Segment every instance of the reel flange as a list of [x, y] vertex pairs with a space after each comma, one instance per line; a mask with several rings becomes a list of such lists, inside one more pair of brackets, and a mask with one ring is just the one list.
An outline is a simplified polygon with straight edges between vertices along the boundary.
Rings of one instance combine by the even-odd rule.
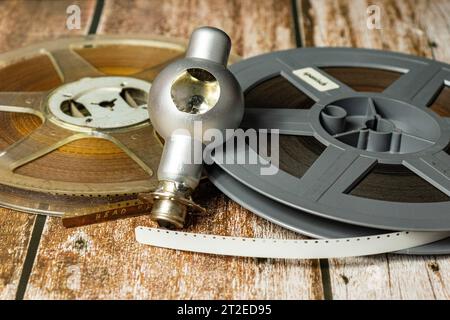
[[[260, 161], [258, 165], [217, 163], [220, 168], [245, 186], [273, 200], [298, 210], [329, 219], [360, 226], [390, 230], [446, 231], [450, 229], [449, 203], [450, 187], [450, 157], [446, 152], [450, 139], [450, 121], [432, 110], [431, 106], [450, 78], [449, 67], [442, 63], [402, 54], [371, 50], [336, 48], [308, 48], [272, 53], [248, 59], [232, 66], [232, 71], [238, 79], [246, 95], [247, 110], [241, 127], [276, 129], [291, 142], [293, 137], [307, 138], [318, 156], [301, 172], [298, 165], [289, 166], [281, 160], [281, 168], [276, 175], [263, 176], [259, 173], [267, 161]], [[391, 194], [376, 199], [352, 192], [374, 171], [380, 176], [378, 188], [396, 189], [386, 184], [391, 176], [424, 181], [416, 186], [428, 185], [429, 194], [417, 196], [417, 200], [393, 199]], [[235, 157], [250, 158], [259, 152], [248, 146], [231, 151]], [[439, 112], [448, 112], [448, 103], [440, 101]], [[277, 91], [277, 87], [266, 83], [282, 83], [287, 91]], [[303, 141], [297, 152], [307, 154], [306, 145]], [[303, 156], [290, 152], [291, 160]], [[408, 193], [413, 195], [419, 193], [409, 189]], [[402, 190], [402, 186], [398, 186], [397, 196]], [[280, 101], [280, 97], [285, 97], [285, 101]], [[222, 158], [228, 155], [217, 154]], [[352, 77], [352, 69], [356, 75]]]
[[147, 98], [152, 80], [165, 65], [184, 53], [185, 46], [182, 41], [159, 38], [149, 39], [136, 37], [128, 38], [109, 36], [90, 36], [47, 42], [0, 55], [0, 109], [2, 128], [0, 135], [0, 165], [2, 206], [29, 212], [56, 215], [86, 207], [104, 206], [108, 203], [136, 198], [136, 193], [153, 191], [157, 183], [154, 172], [158, 165], [162, 148], [148, 119]]

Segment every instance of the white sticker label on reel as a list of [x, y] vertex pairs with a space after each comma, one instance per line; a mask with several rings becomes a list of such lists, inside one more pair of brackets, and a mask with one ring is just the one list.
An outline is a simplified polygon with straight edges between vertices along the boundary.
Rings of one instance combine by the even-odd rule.
[[137, 241], [143, 244], [164, 248], [194, 252], [221, 255], [263, 258], [302, 259], [319, 259], [371, 255], [402, 250], [430, 243], [449, 237], [450, 232], [397, 232], [364, 237], [335, 239], [311, 240], [290, 240], [234, 237], [180, 232], [154, 228], [136, 227], [135, 232]]
[[295, 75], [304, 81], [317, 90], [321, 92], [327, 91], [339, 88], [339, 85], [328, 78], [313, 68], [308, 67], [293, 71], [294, 75]]

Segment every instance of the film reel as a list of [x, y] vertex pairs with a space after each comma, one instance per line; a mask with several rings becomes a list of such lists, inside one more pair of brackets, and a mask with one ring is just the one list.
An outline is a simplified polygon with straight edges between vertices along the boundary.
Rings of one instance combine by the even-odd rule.
[[[246, 94], [246, 115], [242, 124], [243, 128], [278, 129], [282, 134], [299, 137], [284, 137], [282, 151], [286, 157], [280, 161], [280, 171], [274, 175], [262, 175], [262, 165], [267, 166], [267, 159], [263, 159], [257, 165], [227, 163], [224, 159], [249, 159], [260, 151], [249, 145], [239, 145], [233, 150], [215, 149], [216, 164], [209, 168], [209, 178], [217, 187], [234, 200], [263, 217], [290, 229], [304, 234], [334, 239], [304, 241], [225, 237], [217, 235], [194, 234], [139, 227], [135, 229], [137, 241], [143, 244], [187, 251], [241, 256], [275, 258], [322, 258], [371, 254], [401, 250], [400, 253], [417, 254], [449, 253], [448, 231], [438, 223], [444, 214], [441, 210], [448, 208], [446, 166], [448, 161], [445, 151], [449, 142], [448, 120], [426, 109], [431, 105], [445, 116], [445, 90], [441, 89], [447, 82], [447, 71], [443, 64], [411, 57], [382, 52], [346, 49], [308, 49], [273, 53], [243, 61], [231, 67]], [[349, 195], [377, 164], [382, 164], [375, 171], [375, 181], [384, 183], [391, 175], [398, 183], [390, 186], [395, 194], [371, 192], [366, 186], [357, 194]], [[418, 196], [404, 191], [405, 186], [411, 188], [411, 181], [413, 187], [430, 191], [417, 200], [408, 202]], [[433, 217], [411, 219], [410, 207], [415, 215], [419, 209], [430, 209]], [[366, 227], [401, 229], [434, 230], [439, 232], [393, 232]], [[347, 196], [361, 198], [360, 204], [373, 206], [356, 211]], [[330, 60], [335, 77], [323, 72], [319, 67], [330, 67]], [[425, 178], [445, 194], [441, 194], [418, 178]], [[433, 171], [420, 163], [430, 159]], [[405, 170], [404, 165], [414, 169], [416, 176]], [[350, 214], [344, 219], [339, 216], [344, 209]], [[346, 80], [342, 74], [359, 75]], [[419, 74], [425, 77], [419, 81], [413, 81]], [[403, 203], [393, 197], [403, 195]], [[349, 72], [347, 64], [356, 69]], [[396, 71], [406, 74], [397, 77]], [[444, 101], [439, 94], [444, 90]], [[354, 88], [344, 82], [351, 82]]]
[[[213, 165], [208, 168], [208, 178], [217, 188], [234, 201], [258, 215], [285, 228], [313, 238], [326, 239], [340, 239], [373, 236], [388, 233], [391, 231], [358, 226], [328, 219], [296, 209], [273, 200], [247, 187], [233, 178], [217, 166]], [[437, 255], [450, 253], [450, 237], [442, 240], [396, 252], [402, 254], [425, 255]]]
[[[222, 191], [253, 211], [287, 228], [317, 237], [343, 237], [379, 233], [385, 230], [448, 230], [449, 224], [448, 179], [447, 170], [450, 164], [447, 152], [448, 139], [449, 91], [447, 86], [450, 78], [447, 64], [401, 54], [373, 50], [330, 48], [307, 48], [267, 54], [246, 60], [231, 66], [246, 94], [246, 114], [242, 127], [247, 128], [280, 128], [280, 171], [274, 176], [260, 176], [260, 165], [235, 165], [219, 164], [210, 168], [211, 179]], [[448, 239], [433, 244], [409, 250], [408, 253], [449, 253]], [[240, 151], [248, 158], [249, 153], [258, 152], [247, 147]], [[394, 142], [396, 134], [401, 136], [401, 143]], [[358, 146], [359, 140], [366, 143]], [[225, 177], [224, 172], [233, 178]], [[236, 191], [241, 190], [238, 198]]]
[[147, 96], [152, 80], [165, 64], [184, 53], [184, 44], [178, 41], [163, 39], [129, 38], [105, 36], [70, 38], [40, 44], [0, 55], [0, 197], [2, 206], [28, 212], [58, 215], [85, 207], [92, 207], [135, 198], [137, 193], [151, 191], [156, 185], [155, 170], [158, 165], [162, 148], [149, 122], [146, 108]]
[[[259, 167], [219, 165], [210, 170], [211, 180], [230, 197], [260, 215], [293, 230], [316, 237], [343, 237], [377, 234], [386, 230], [448, 230], [449, 219], [445, 214], [448, 204], [447, 166], [448, 120], [444, 117], [449, 115], [448, 66], [424, 59], [385, 52], [349, 49], [302, 49], [270, 54], [246, 60], [232, 67], [246, 93], [247, 112], [243, 127], [281, 129], [282, 158], [280, 175], [269, 180], [254, 177]], [[154, 171], [158, 164], [162, 148], [160, 139], [154, 134], [145, 109], [146, 94], [154, 77], [167, 63], [183, 54], [183, 43], [159, 39], [134, 39], [115, 37], [89, 37], [60, 40], [0, 55], [0, 175], [0, 205], [22, 211], [56, 215], [85, 208], [102, 208], [116, 202], [120, 207], [134, 204], [137, 193], [151, 191], [156, 185]], [[448, 239], [405, 251], [428, 254], [449, 253]], [[320, 172], [330, 163], [329, 172], [338, 174], [332, 184], [310, 173], [313, 166]], [[313, 201], [293, 191], [298, 182], [314, 185]], [[380, 192], [379, 184], [386, 184], [387, 191]], [[256, 152], [247, 148], [236, 152]], [[419, 216], [422, 211], [428, 213], [427, 217]], [[328, 195], [330, 189], [338, 192]]]

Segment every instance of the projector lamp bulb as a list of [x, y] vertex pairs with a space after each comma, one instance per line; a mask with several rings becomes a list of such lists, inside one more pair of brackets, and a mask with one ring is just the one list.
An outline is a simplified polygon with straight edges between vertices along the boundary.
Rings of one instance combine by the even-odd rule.
[[158, 171], [159, 186], [152, 194], [142, 196], [154, 202], [151, 216], [160, 226], [172, 229], [184, 227], [187, 211], [205, 211], [201, 207], [194, 203], [191, 198], [192, 193], [198, 185], [202, 171], [202, 149], [210, 142], [202, 139], [206, 130], [215, 129], [223, 132], [227, 129], [234, 129], [238, 127], [242, 119], [244, 110], [243, 93], [238, 82], [231, 72], [226, 68], [231, 46], [231, 41], [227, 34], [217, 28], [203, 27], [195, 30], [192, 34], [185, 57], [170, 64], [157, 76], [153, 82], [150, 90], [148, 108], [151, 122], [158, 134], [164, 138], [165, 144]]

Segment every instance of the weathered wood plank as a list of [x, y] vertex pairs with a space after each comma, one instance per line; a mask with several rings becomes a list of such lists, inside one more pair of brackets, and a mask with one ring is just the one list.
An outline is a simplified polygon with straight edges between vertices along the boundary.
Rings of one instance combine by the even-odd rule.
[[0, 290], [0, 299], [14, 299], [21, 274], [23, 262], [24, 262], [29, 240], [31, 235], [31, 231], [35, 220], [34, 216], [5, 209], [0, 209]]
[[[394, 1], [390, 0], [373, 2], [364, 0], [349, 1], [345, 0], [336, 1], [322, 0], [317, 1], [299, 0], [298, 8], [301, 8], [302, 18], [303, 39], [306, 46], [343, 46], [360, 47], [389, 50], [411, 53], [423, 56], [431, 56], [431, 49], [428, 42], [428, 38], [422, 28], [418, 24], [416, 19], [420, 16], [416, 1]], [[369, 29], [367, 25], [368, 17], [375, 17], [367, 12], [367, 8], [375, 3], [380, 9], [381, 29]]]
[[[58, 37], [85, 34], [89, 28], [96, 2], [95, 0], [62, 0], [58, 1], [46, 0], [41, 1], [25, 0], [0, 1], [0, 52], [9, 50], [45, 40], [54, 39]], [[69, 30], [66, 26], [67, 15], [66, 10], [69, 5], [78, 5], [81, 13], [80, 18], [80, 29]]]
[[201, 0], [189, 1], [185, 0], [153, 1], [136, 0], [131, 2], [117, 1], [108, 1], [105, 6], [104, 13], [98, 33], [135, 34], [158, 35], [185, 38], [197, 27], [209, 25], [221, 28], [231, 36], [233, 44], [233, 49], [236, 54], [246, 57], [274, 50], [293, 48], [294, 42], [293, 27], [289, 1], [264, 0], [257, 2], [249, 0], [239, 1]]
[[[68, 0], [60, 1], [0, 1], [0, 52], [4, 52], [36, 42], [55, 38], [67, 35], [79, 35], [87, 32], [95, 4], [95, 0], [72, 1]], [[0, 299], [14, 299], [21, 274], [34, 222], [35, 216], [0, 208]], [[72, 4], [77, 4], [81, 10], [81, 30], [69, 30], [65, 27], [66, 17], [66, 8]]]
[[[439, 0], [437, 1], [433, 1], [431, 5], [424, 1], [421, 1], [419, 7], [416, 11], [418, 14], [421, 25], [429, 40], [429, 43], [432, 49], [433, 57], [437, 60], [450, 63], [450, 1], [446, 0]], [[428, 22], [432, 21], [432, 23]]]
[[[373, 2], [364, 0], [352, 1], [348, 0], [338, 1], [315, 1], [299, 0], [298, 5], [300, 12], [303, 31], [303, 39], [306, 46], [346, 46], [363, 47], [397, 51], [428, 57], [435, 57], [448, 62], [450, 58], [448, 46], [450, 1], [376, 1], [381, 10], [381, 29], [369, 29], [366, 24], [368, 16], [366, 9]], [[390, 255], [329, 260], [329, 272], [331, 280], [332, 295], [334, 299], [448, 299], [450, 295], [449, 257], [422, 257]]]
[[[185, 253], [139, 245], [134, 238], [134, 228], [138, 225], [152, 225], [147, 216], [69, 230], [63, 228], [58, 219], [48, 219], [25, 297], [29, 299], [40, 298], [164, 298], [202, 299], [207, 298], [288, 298], [324, 298], [318, 261], [275, 261], [237, 258]], [[131, 33], [172, 36], [186, 38], [196, 26], [211, 25], [222, 28], [230, 34], [237, 53], [246, 56], [276, 49], [294, 47], [291, 19], [290, 1], [217, 1], [110, 1], [106, 2], [99, 32], [124, 34]], [[200, 199], [212, 214], [209, 218], [197, 218], [190, 231], [243, 236], [269, 236], [281, 238], [299, 237], [259, 218], [224, 197], [212, 185], [205, 185]]]
[[[140, 245], [134, 241], [134, 228], [139, 225], [152, 225], [147, 217], [140, 217], [106, 224], [69, 230], [64, 229], [56, 219], [50, 220], [46, 227], [36, 263], [27, 289], [26, 298], [75, 298], [100, 299], [113, 298], [128, 299], [132, 298], [147, 299], [205, 299], [268, 298], [272, 297], [287, 298], [321, 298], [321, 292], [318, 288], [320, 281], [316, 262], [301, 263], [289, 261], [276, 261], [245, 259], [184, 253]], [[216, 195], [213, 199], [208, 201], [208, 207], [214, 214], [211, 218], [197, 220], [194, 231], [257, 236], [263, 232], [257, 229], [269, 229], [264, 223], [249, 213], [220, 196]], [[290, 236], [277, 231], [276, 236]], [[266, 235], [275, 233], [265, 230]]]
[[431, 257], [421, 256], [413, 257], [388, 254], [371, 257], [364, 257], [341, 259], [329, 259], [332, 293], [334, 299], [449, 299], [448, 285], [450, 260], [447, 256]]

